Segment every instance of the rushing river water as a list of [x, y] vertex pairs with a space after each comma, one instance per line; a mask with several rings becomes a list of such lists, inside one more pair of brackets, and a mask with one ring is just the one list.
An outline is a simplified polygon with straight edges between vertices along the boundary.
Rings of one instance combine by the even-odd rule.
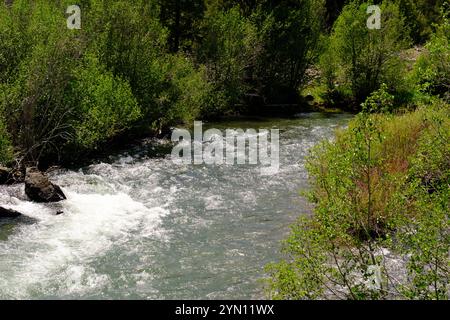
[[[310, 206], [298, 193], [307, 187], [307, 174], [304, 167], [304, 158], [310, 148], [322, 139], [332, 137], [333, 131], [348, 122], [350, 115], [326, 115], [313, 113], [299, 115], [297, 119], [285, 120], [239, 121], [208, 125], [221, 129], [230, 128], [280, 128], [280, 170], [276, 173], [263, 173], [258, 166], [247, 165], [233, 166], [182, 165], [173, 164], [169, 157], [153, 157], [155, 143], [146, 143], [113, 157], [109, 161], [91, 165], [76, 171], [67, 170], [51, 173], [51, 179], [62, 187], [69, 199], [57, 204], [38, 204], [27, 201], [22, 185], [0, 187], [0, 204], [22, 212], [25, 216], [15, 221], [0, 221], [0, 298], [12, 299], [17, 298], [46, 299], [57, 298], [106, 299], [112, 298], [133, 299], [250, 299], [263, 297], [261, 280], [264, 276], [264, 266], [279, 259], [280, 242], [289, 230], [289, 225], [300, 215], [310, 211]], [[64, 210], [63, 214], [55, 215], [56, 210]]]

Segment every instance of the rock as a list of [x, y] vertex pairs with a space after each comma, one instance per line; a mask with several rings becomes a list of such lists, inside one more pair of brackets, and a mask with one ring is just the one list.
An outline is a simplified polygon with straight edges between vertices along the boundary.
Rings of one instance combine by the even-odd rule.
[[0, 184], [6, 184], [8, 182], [11, 172], [12, 171], [8, 168], [0, 166]]
[[17, 169], [13, 169], [12, 172], [11, 176], [8, 182], [9, 183], [23, 183], [25, 178], [25, 168], [15, 168]]
[[60, 187], [50, 182], [47, 176], [41, 172], [36, 168], [32, 167], [26, 169], [25, 182], [25, 192], [29, 198], [33, 201], [38, 202], [56, 202], [61, 201], [66, 199], [66, 197], [62, 191]]
[[20, 168], [13, 168], [11, 169], [6, 167], [0, 166], [0, 186], [1, 184], [5, 184], [12, 185], [10, 184], [20, 183], [24, 181], [25, 172], [24, 169]]
[[0, 218], [15, 218], [21, 216], [21, 213], [18, 212], [14, 210], [1, 207], [0, 208]]

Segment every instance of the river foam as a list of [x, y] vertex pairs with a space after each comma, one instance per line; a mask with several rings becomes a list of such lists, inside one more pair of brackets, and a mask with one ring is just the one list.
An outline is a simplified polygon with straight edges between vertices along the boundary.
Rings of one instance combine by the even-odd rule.
[[[304, 167], [304, 161], [309, 149], [321, 139], [331, 137], [335, 127], [347, 124], [348, 116], [323, 117], [317, 114], [309, 114], [298, 119], [220, 124], [224, 128], [280, 128], [280, 168], [279, 172], [263, 171], [257, 166], [174, 165], [168, 157], [153, 157], [154, 146], [145, 144], [101, 162], [78, 170], [64, 170], [51, 173], [51, 180], [61, 186], [68, 199], [57, 204], [38, 204], [27, 201], [22, 185], [0, 187], [0, 203], [23, 213], [26, 218], [0, 225], [0, 298], [12, 299], [19, 298], [41, 299], [56, 298], [99, 299], [105, 298], [164, 299], [238, 298], [245, 299], [261, 297], [260, 278], [264, 277], [263, 266], [278, 259], [281, 241], [298, 215], [310, 211], [310, 206], [299, 195], [299, 190], [307, 188], [307, 174]], [[64, 214], [55, 215], [60, 209]]]

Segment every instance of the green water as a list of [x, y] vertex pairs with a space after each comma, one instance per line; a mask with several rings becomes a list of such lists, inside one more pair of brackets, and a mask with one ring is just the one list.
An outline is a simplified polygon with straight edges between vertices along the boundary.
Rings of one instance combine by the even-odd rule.
[[[26, 201], [22, 186], [0, 187], [0, 202], [26, 214], [20, 221], [0, 221], [0, 298], [53, 298], [102, 299], [106, 298], [133, 299], [250, 299], [263, 297], [261, 282], [266, 264], [279, 259], [280, 241], [286, 236], [290, 224], [300, 215], [310, 213], [311, 207], [298, 193], [308, 187], [304, 161], [309, 149], [320, 140], [331, 138], [335, 129], [346, 124], [351, 116], [343, 114], [327, 115], [311, 112], [289, 120], [276, 119], [235, 121], [206, 124], [206, 128], [214, 127], [223, 130], [230, 128], [280, 128], [280, 170], [276, 173], [263, 174], [259, 166], [245, 165], [224, 166], [204, 165], [176, 165], [167, 157], [150, 157], [155, 147], [154, 143], [145, 143], [111, 158], [108, 162], [95, 164], [77, 171], [63, 171], [52, 174], [52, 179], [62, 187], [68, 198], [65, 202], [51, 205], [37, 204]], [[65, 213], [55, 217], [54, 212], [61, 209]]]

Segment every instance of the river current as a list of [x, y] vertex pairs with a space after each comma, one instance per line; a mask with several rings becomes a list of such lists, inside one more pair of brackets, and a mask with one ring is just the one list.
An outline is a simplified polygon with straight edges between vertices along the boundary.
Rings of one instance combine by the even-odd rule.
[[[277, 119], [231, 121], [207, 125], [223, 130], [227, 128], [280, 129], [280, 167], [278, 172], [265, 172], [257, 165], [181, 165], [173, 163], [168, 155], [155, 157], [155, 142], [145, 142], [126, 151], [111, 156], [108, 160], [75, 170], [58, 170], [50, 174], [51, 179], [62, 187], [68, 199], [58, 204], [38, 204], [27, 201], [22, 185], [0, 186], [0, 204], [24, 213], [24, 217], [14, 221], [0, 221], [0, 299], [7, 299], [235, 299], [256, 299], [264, 297], [261, 279], [265, 277], [264, 266], [280, 258], [281, 241], [289, 231], [289, 226], [300, 215], [310, 213], [311, 207], [299, 192], [308, 188], [304, 159], [311, 147], [323, 139], [330, 139], [335, 129], [346, 125], [351, 116], [344, 114], [325, 115], [318, 113], [307, 113], [288, 120]], [[54, 215], [60, 209], [64, 214]]]

